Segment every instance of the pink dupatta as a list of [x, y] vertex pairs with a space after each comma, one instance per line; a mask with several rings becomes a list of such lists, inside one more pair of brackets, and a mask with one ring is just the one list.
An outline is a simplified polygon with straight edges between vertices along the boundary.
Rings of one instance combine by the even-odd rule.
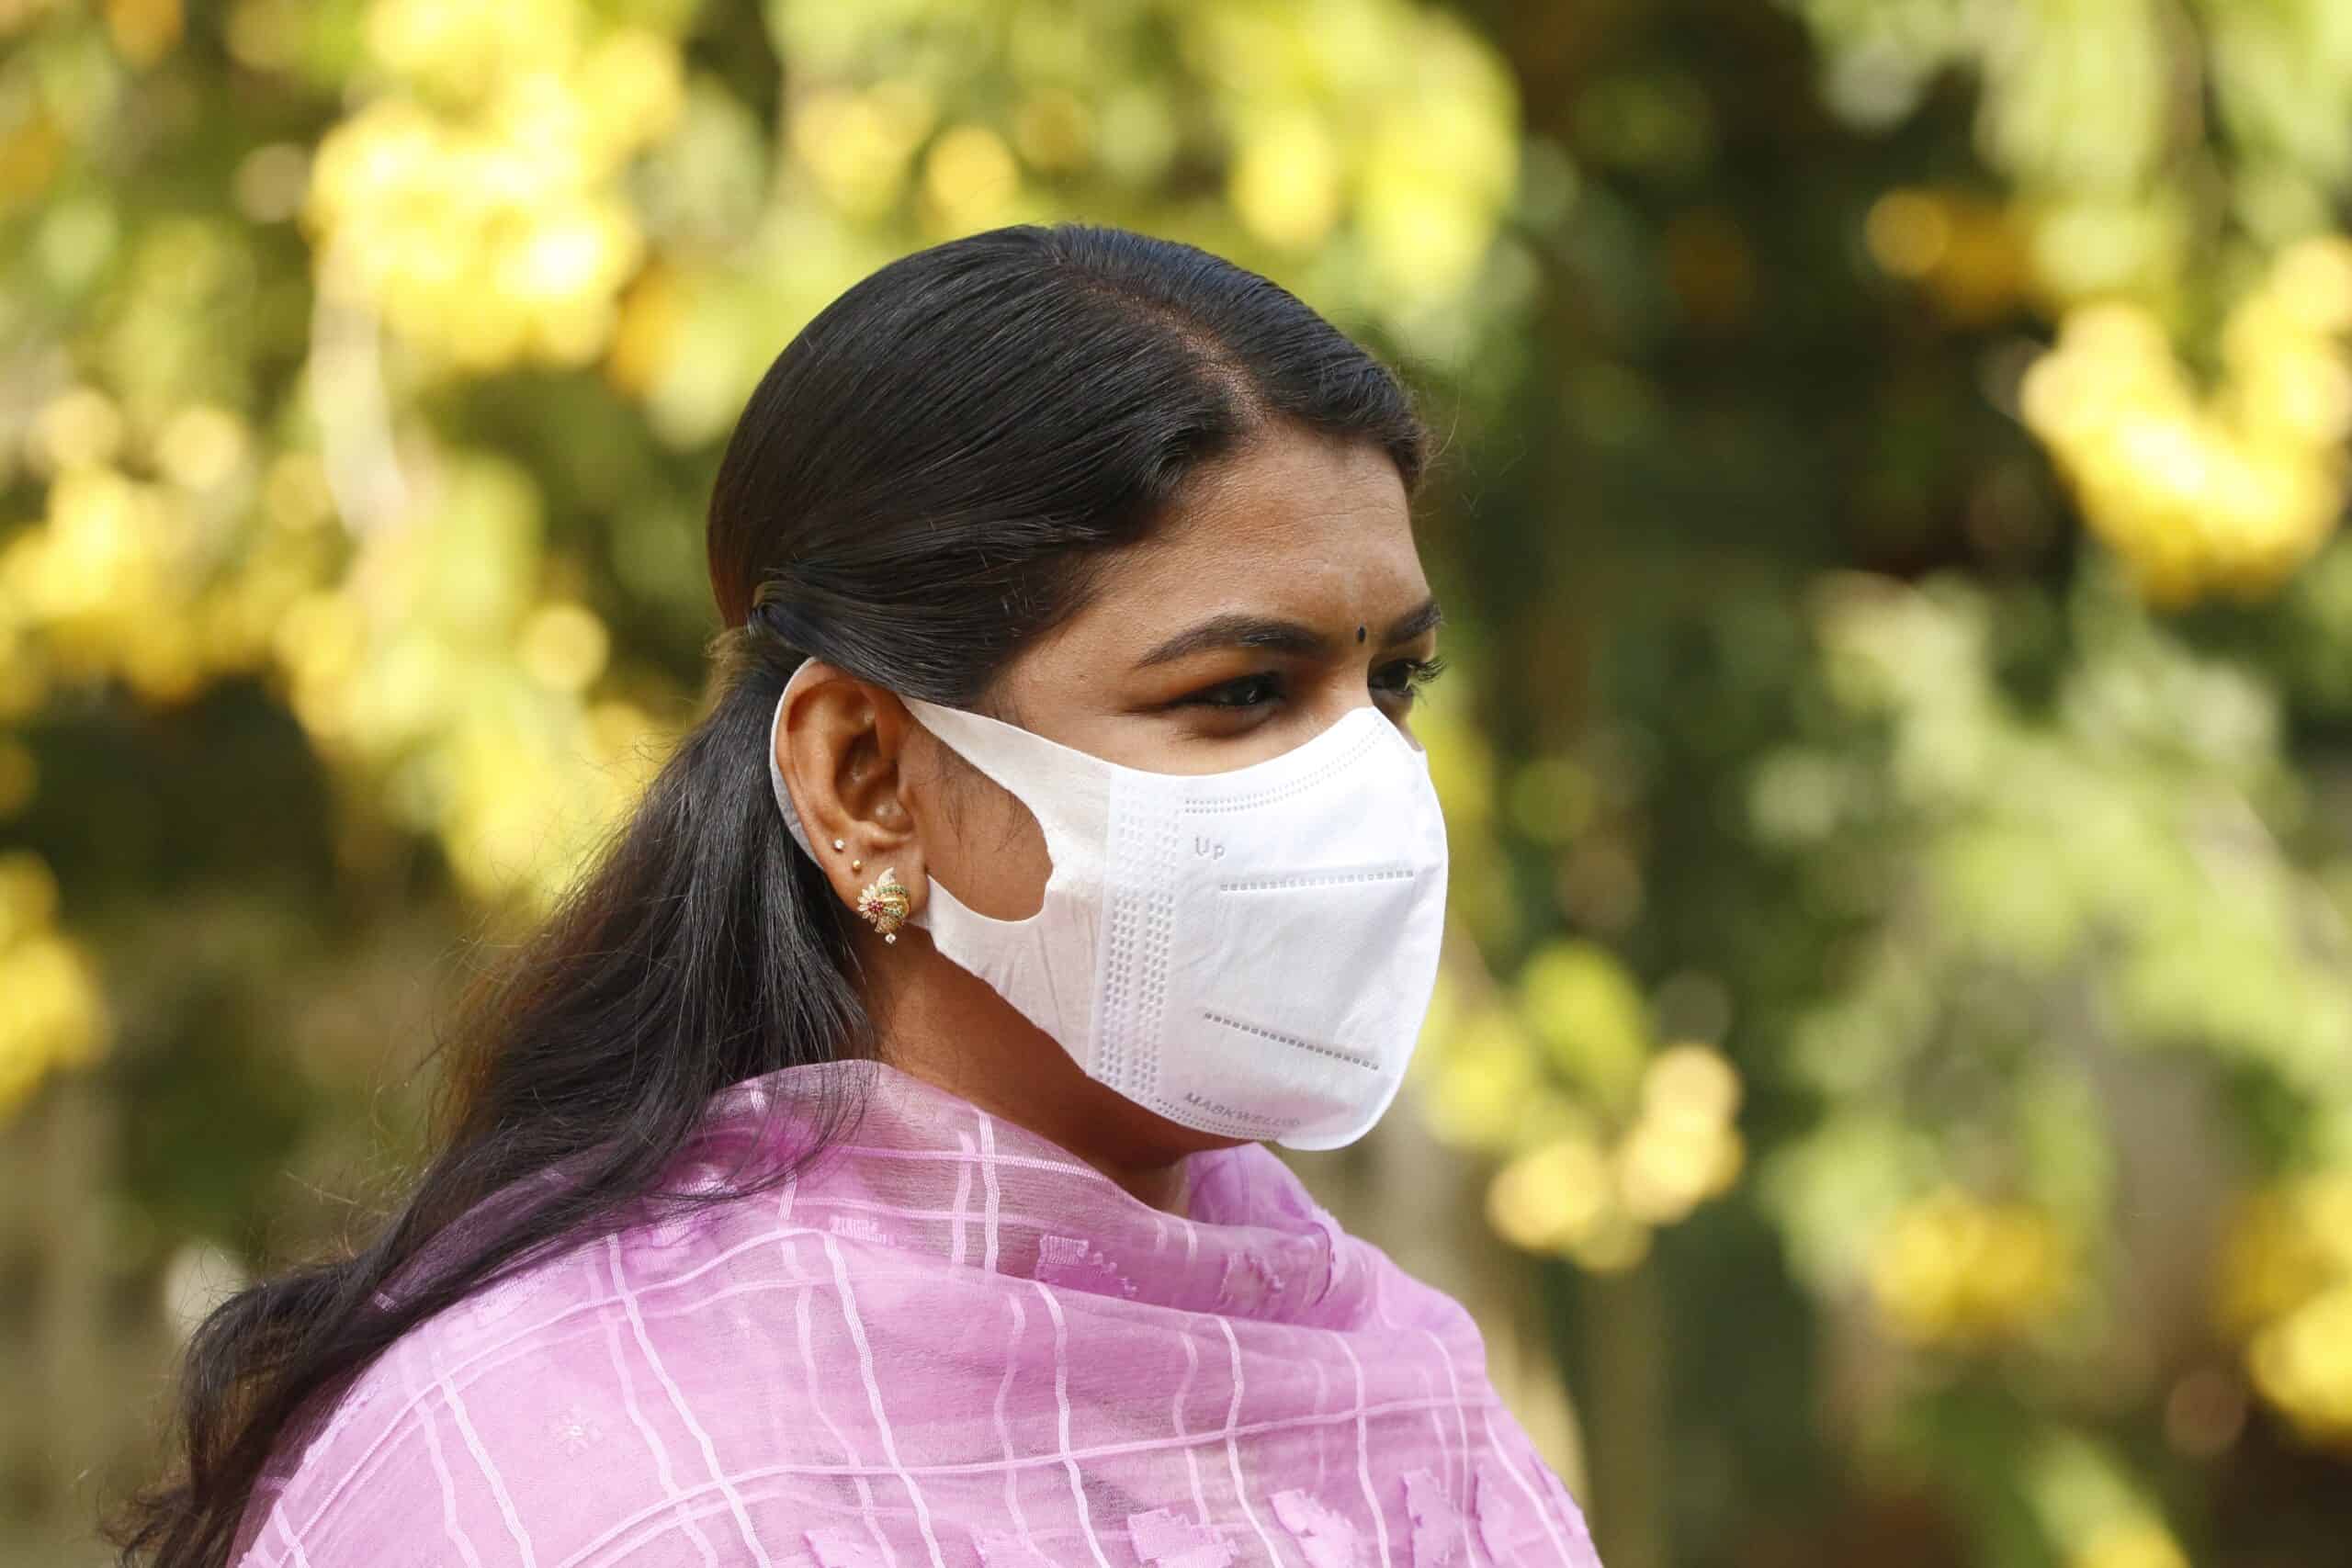
[[1477, 1330], [1460, 1306], [1340, 1229], [1277, 1158], [1255, 1145], [1189, 1158], [1188, 1220], [1156, 1212], [1048, 1142], [896, 1069], [847, 1064], [787, 1070], [739, 1084], [715, 1100], [685, 1175], [712, 1184], [797, 1127], [811, 1089], [865, 1093], [866, 1108], [838, 1146], [783, 1189], [605, 1236], [483, 1292], [408, 1333], [351, 1388], [316, 1436], [271, 1472], [248, 1516], [242, 1568], [1222, 1568], [1241, 1564], [1307, 1568], [1599, 1568], [1579, 1509], [1489, 1386]]

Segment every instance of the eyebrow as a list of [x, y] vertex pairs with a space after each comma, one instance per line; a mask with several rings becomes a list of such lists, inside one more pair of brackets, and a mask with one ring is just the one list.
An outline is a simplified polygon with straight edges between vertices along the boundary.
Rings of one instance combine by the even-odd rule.
[[[1327, 656], [1336, 644], [1326, 634], [1297, 621], [1240, 614], [1214, 616], [1170, 637], [1146, 653], [1136, 663], [1138, 670], [1173, 661], [1202, 652], [1232, 648], [1263, 649], [1301, 657]], [[1433, 596], [1392, 622], [1383, 635], [1380, 646], [1386, 648], [1415, 640], [1442, 624], [1442, 613]]]

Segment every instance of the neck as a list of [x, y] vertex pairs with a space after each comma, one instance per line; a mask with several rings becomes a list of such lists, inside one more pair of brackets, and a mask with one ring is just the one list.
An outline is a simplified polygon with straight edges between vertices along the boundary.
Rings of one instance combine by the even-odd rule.
[[904, 933], [887, 958], [866, 965], [866, 975], [876, 981], [866, 998], [887, 1063], [1060, 1146], [1146, 1205], [1182, 1217], [1187, 1188], [1184, 1155], [1230, 1144], [1172, 1123], [1086, 1077], [1064, 1048], [1023, 1018], [984, 982], [931, 951], [927, 940], [910, 945]]

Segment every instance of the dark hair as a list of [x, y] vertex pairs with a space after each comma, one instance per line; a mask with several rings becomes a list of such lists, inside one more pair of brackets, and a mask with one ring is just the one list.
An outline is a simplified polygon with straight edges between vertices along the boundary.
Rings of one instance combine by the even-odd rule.
[[[1279, 286], [1199, 249], [1112, 228], [1001, 228], [932, 247], [883, 266], [820, 312], [774, 362], [740, 419], [718, 471], [707, 520], [707, 563], [721, 621], [706, 707], [614, 839], [519, 953], [465, 997], [451, 1032], [446, 1142], [401, 1210], [356, 1255], [295, 1269], [238, 1293], [208, 1315], [188, 1347], [179, 1399], [185, 1465], [164, 1486], [132, 1502], [110, 1534], [127, 1564], [212, 1568], [228, 1561], [265, 1464], [401, 1334], [470, 1292], [669, 1197], [662, 1181], [712, 1095], [736, 1081], [797, 1065], [873, 1055], [844, 910], [786, 834], [769, 792], [763, 752], [781, 684], [804, 656], [820, 656], [882, 686], [943, 704], [977, 706], [1010, 659], [1082, 603], [1091, 559], [1138, 538], [1193, 475], [1279, 423], [1381, 446], [1414, 489], [1427, 439], [1405, 391], [1385, 367]], [[710, 1196], [736, 1197], [788, 1174], [771, 1168]]]

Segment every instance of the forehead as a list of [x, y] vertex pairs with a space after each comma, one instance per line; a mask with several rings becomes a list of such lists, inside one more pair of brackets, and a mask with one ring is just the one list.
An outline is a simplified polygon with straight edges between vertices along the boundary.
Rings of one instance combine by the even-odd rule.
[[1147, 644], [1174, 627], [1216, 614], [1245, 612], [1332, 626], [1406, 611], [1428, 596], [1403, 483], [1387, 454], [1372, 444], [1286, 430], [1262, 438], [1238, 456], [1200, 473], [1146, 540], [1107, 560], [1087, 605], [1065, 629], [1069, 642]]

